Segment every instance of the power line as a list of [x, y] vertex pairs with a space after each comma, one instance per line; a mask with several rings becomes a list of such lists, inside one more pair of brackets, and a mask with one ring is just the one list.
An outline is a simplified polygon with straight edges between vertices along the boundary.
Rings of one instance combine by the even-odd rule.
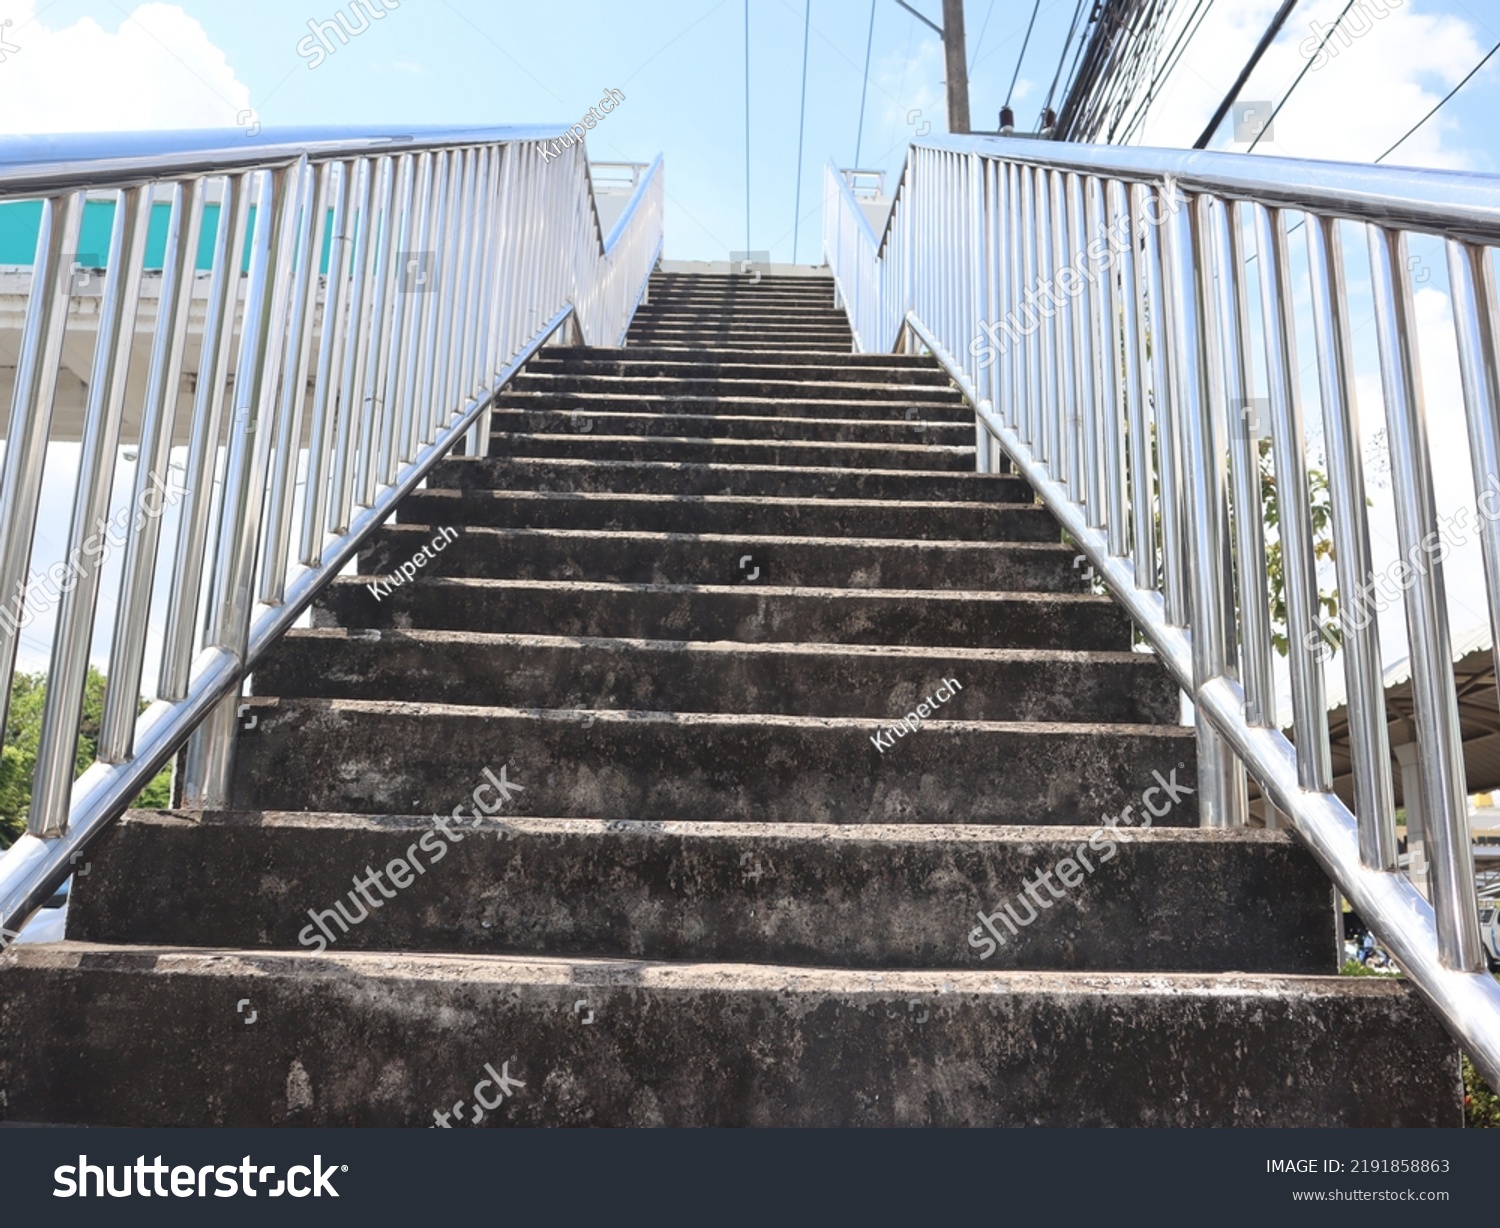
[[1009, 108], [1015, 86], [1017, 82], [1029, 41], [1040, 6], [1041, 0], [1035, 0], [1034, 7], [1020, 51], [1011, 83], [1007, 93], [1005, 106]]
[[1355, 2], [1355, 0], [1348, 1], [1331, 28], [1325, 33], [1314, 54], [1308, 61], [1276, 106], [1246, 151], [1251, 153], [1264, 134], [1269, 131], [1276, 116], [1312, 67], [1321, 52]]
[[1420, 128], [1476, 74], [1500, 48], [1500, 43], [1497, 43], [1461, 81], [1420, 120], [1399, 139], [1375, 160], [1377, 164], [1403, 143]]
[[1084, 0], [1078, 0], [1074, 15], [1060, 55], [1058, 66], [1043, 106], [1043, 113], [1051, 107], [1055, 91], [1062, 74], [1066, 59], [1067, 50], [1071, 43], [1083, 10]]
[[991, 1], [981, 28], [980, 33], [968, 65], [968, 70], [971, 74], [975, 65], [993, 9], [995, 0]]
[[803, 56], [796, 180], [796, 196], [793, 239], [793, 263], [796, 264], [797, 252], [798, 229], [800, 224], [800, 196], [803, 162], [803, 142], [805, 127], [805, 112], [810, 22], [810, 0], [806, 0], [804, 20], [804, 52]]
[[750, 259], [751, 209], [750, 129], [750, 58], [749, 35], [749, 0], [744, 0], [744, 64], [745, 112], [745, 193], [746, 217], [745, 259]]
[[870, 60], [873, 41], [873, 29], [875, 20], [876, 0], [871, 0], [870, 18], [867, 39], [867, 47], [861, 98], [861, 102], [854, 164], [857, 169], [859, 165], [859, 157], [862, 144], [862, 131], [866, 100], [868, 89]]
[[1198, 150], [1205, 148], [1255, 68], [1278, 34], [1297, 3], [1297, 0], [1285, 0], [1273, 17], [1247, 62], [1193, 147]]

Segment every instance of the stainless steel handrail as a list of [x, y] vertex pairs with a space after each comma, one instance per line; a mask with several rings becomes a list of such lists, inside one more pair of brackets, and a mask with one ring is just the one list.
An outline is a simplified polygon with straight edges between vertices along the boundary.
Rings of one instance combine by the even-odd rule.
[[[305, 131], [196, 133], [0, 140], [0, 201], [41, 197], [41, 216], [0, 480], [0, 606], [15, 617], [0, 620], [0, 725], [11, 691], [43, 481], [46, 473], [83, 197], [110, 188], [116, 201], [68, 546], [63, 571], [28, 831], [0, 859], [0, 946], [7, 944], [166, 761], [187, 743], [175, 791], [188, 812], [227, 804], [242, 682], [258, 660], [442, 456], [464, 439], [470, 450], [488, 448], [491, 400], [535, 351], [564, 327], [582, 343], [610, 345], [623, 336], [661, 250], [663, 191], [660, 158], [639, 181], [624, 218], [602, 239], [581, 145], [553, 152], [563, 128]], [[135, 522], [127, 536], [98, 760], [74, 780], [75, 746], [106, 539], [88, 532], [108, 509], [126, 407], [140, 409]], [[210, 182], [223, 187], [196, 361], [184, 509], [175, 543], [164, 545], [147, 496], [166, 480], [177, 388], [189, 365], [194, 269]], [[144, 404], [133, 407], [128, 379], [152, 199], [165, 190], [171, 202]], [[153, 582], [170, 576], [157, 699], [137, 717]], [[248, 270], [240, 265], [253, 211]]]
[[[1494, 267], [1500, 240], [1500, 180], [1485, 176], [1162, 150], [1075, 146], [1000, 138], [938, 137], [912, 147], [884, 233], [876, 237], [835, 165], [825, 175], [824, 249], [861, 350], [891, 350], [916, 341], [936, 356], [975, 407], [979, 469], [992, 470], [1001, 450], [1032, 484], [1194, 703], [1202, 824], [1230, 828], [1246, 822], [1246, 771], [1281, 812], [1489, 1079], [1500, 1083], [1500, 984], [1487, 972], [1479, 931], [1441, 562], [1448, 549], [1436, 515], [1406, 236], [1425, 231], [1445, 241], [1492, 626], [1500, 633], [1500, 514], [1486, 511], [1485, 493], [1500, 489], [1500, 307]], [[1431, 843], [1430, 904], [1398, 868], [1377, 620], [1357, 596], [1373, 579], [1351, 340], [1346, 232], [1362, 230], [1368, 247], [1413, 672], [1421, 803]], [[1339, 620], [1353, 763], [1353, 810], [1333, 792], [1323, 687], [1327, 624], [1320, 621], [1307, 466], [1294, 299], [1309, 291], [1340, 606], [1370, 616]], [[1294, 719], [1290, 739], [1276, 724], [1260, 484], [1260, 443], [1269, 438], [1278, 495]], [[1292, 259], [1292, 231], [1301, 228], [1306, 261]]]

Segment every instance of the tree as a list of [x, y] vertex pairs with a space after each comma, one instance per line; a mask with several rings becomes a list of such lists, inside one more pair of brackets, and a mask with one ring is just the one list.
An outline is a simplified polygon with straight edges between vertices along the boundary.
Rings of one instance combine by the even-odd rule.
[[[0, 848], [7, 847], [26, 830], [47, 686], [45, 673], [29, 674], [18, 671], [12, 678], [10, 704], [0, 756]], [[86, 770], [95, 760], [102, 717], [106, 677], [91, 665], [87, 672], [75, 763], [75, 776]], [[171, 766], [164, 767], [135, 800], [134, 806], [145, 808], [164, 808], [170, 805]]]

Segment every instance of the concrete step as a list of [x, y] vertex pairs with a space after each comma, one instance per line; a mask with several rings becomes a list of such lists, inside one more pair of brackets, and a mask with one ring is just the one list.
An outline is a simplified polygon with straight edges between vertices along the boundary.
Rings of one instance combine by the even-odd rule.
[[749, 644], [511, 635], [429, 630], [353, 630], [322, 628], [291, 631], [255, 668], [254, 690], [266, 696], [396, 700], [445, 704], [561, 708], [882, 718], [886, 713], [909, 711], [949, 679], [962, 676], [962, 688], [931, 715], [936, 720], [1173, 724], [1179, 717], [1178, 687], [1153, 656], [1137, 652], [1094, 653], [804, 644]]
[[869, 401], [830, 399], [791, 401], [751, 396], [655, 396], [648, 398], [623, 393], [542, 391], [516, 392], [508, 390], [495, 400], [497, 410], [568, 411], [582, 413], [639, 412], [704, 416], [836, 419], [887, 422], [950, 424], [964, 425], [973, 433], [973, 412], [963, 405], [932, 402]]
[[339, 576], [313, 603], [313, 625], [353, 628], [417, 628], [518, 634], [765, 643], [889, 644], [910, 646], [1125, 651], [1130, 647], [1130, 624], [1109, 597], [1078, 594], [890, 590], [743, 585], [619, 584], [582, 581], [506, 580], [431, 577], [421, 575], [377, 597], [368, 578]]
[[956, 447], [974, 441], [974, 427], [965, 423], [942, 424], [896, 418], [886, 420], [764, 416], [698, 415], [683, 413], [605, 413], [589, 408], [533, 410], [497, 408], [492, 415], [492, 429], [508, 433], [585, 434], [596, 431], [611, 436], [627, 435], [841, 442], [942, 444]]
[[865, 402], [896, 402], [899, 406], [931, 404], [962, 406], [961, 393], [950, 387], [919, 385], [890, 385], [870, 379], [839, 381], [810, 381], [679, 376], [656, 377], [550, 373], [543, 375], [521, 374], [509, 385], [510, 392], [589, 393], [625, 395], [648, 401], [659, 396], [685, 397], [696, 396], [725, 397], [741, 395], [764, 399], [802, 401], [831, 400]]
[[[815, 970], [777, 966], [343, 952], [338, 955], [67, 943], [10, 947], [0, 958], [0, 1072], [9, 1120], [143, 1126], [468, 1126], [484, 1103], [484, 1126], [1461, 1126], [1458, 1055], [1409, 986], [1376, 978], [1177, 974]], [[248, 1028], [235, 1004], [248, 998], [258, 1021]]]
[[817, 499], [797, 497], [638, 494], [428, 489], [412, 491], [395, 510], [398, 522], [428, 525], [470, 525], [495, 527], [616, 529], [676, 533], [710, 532], [719, 534], [834, 537], [845, 536], [957, 540], [1056, 541], [1061, 534], [1056, 521], [1044, 507], [1036, 503], [1014, 504]]
[[[525, 375], [579, 375], [639, 378], [677, 378], [684, 377], [758, 381], [765, 376], [766, 365], [740, 361], [694, 361], [664, 357], [632, 357], [629, 350], [589, 350], [585, 356], [555, 357], [556, 351], [544, 350], [526, 364]], [[937, 366], [887, 365], [838, 366], [801, 361], [777, 364], [777, 377], [798, 382], [867, 383], [878, 381], [885, 385], [950, 387], [949, 377]]]
[[684, 343], [699, 345], [732, 344], [737, 345], [766, 344], [792, 347], [812, 343], [829, 344], [852, 348], [852, 335], [845, 330], [818, 328], [764, 328], [749, 326], [704, 328], [664, 323], [633, 326], [628, 334], [627, 343], [657, 344]]
[[[745, 583], [753, 571], [758, 582], [829, 589], [897, 589], [1075, 593], [1082, 591], [1081, 569], [1072, 548], [1059, 543], [974, 543], [893, 541], [874, 538], [811, 538], [577, 530], [496, 529], [460, 526], [457, 536], [423, 568], [427, 575], [518, 580], [579, 580], [631, 584], [724, 585]], [[434, 539], [431, 526], [386, 524], [360, 554], [359, 569], [366, 576], [391, 576]], [[361, 606], [348, 606], [348, 617], [359, 619]]]
[[[565, 362], [601, 358], [629, 363], [638, 361], [699, 362], [711, 366], [740, 364], [762, 369], [769, 366], [780, 368], [790, 365], [762, 350], [739, 350], [732, 347], [705, 348], [701, 358], [687, 359], [678, 348], [656, 349], [631, 345], [622, 349], [603, 347], [549, 346], [539, 351], [536, 361]], [[820, 369], [843, 371], [848, 368], [888, 370], [893, 369], [918, 370], [929, 373], [942, 370], [930, 356], [845, 351], [835, 355], [819, 356], [813, 365]], [[794, 366], [808, 366], [807, 360], [799, 360]]]
[[709, 352], [730, 345], [742, 352], [757, 351], [766, 353], [768, 357], [780, 358], [787, 355], [840, 354], [848, 352], [851, 347], [847, 340], [811, 341], [802, 339], [771, 341], [731, 339], [724, 337], [705, 338], [686, 336], [666, 336], [657, 338], [627, 338], [626, 346], [639, 345], [659, 351], [676, 350], [691, 355]]
[[[399, 894], [358, 925], [325, 915], [325, 940], [342, 952], [381, 950], [807, 965], [831, 968], [1185, 972], [1331, 974], [1337, 959], [1331, 887], [1310, 855], [1288, 833], [1152, 827], [1113, 837], [1096, 829], [796, 825], [493, 818], [448, 825], [459, 841], [441, 838], [431, 817], [272, 812], [205, 813], [197, 822], [157, 812], [132, 812], [100, 845], [91, 874], [75, 881], [67, 922], [70, 940], [217, 947], [317, 947], [320, 932], [312, 918], [351, 891], [351, 877], [407, 860]], [[350, 920], [360, 912], [358, 895], [347, 904]], [[977, 918], [993, 923], [1003, 946]]]
[[500, 431], [492, 434], [490, 456], [566, 457], [615, 460], [668, 461], [682, 463], [738, 464], [926, 470], [949, 472], [973, 472], [975, 452], [972, 446], [807, 441], [793, 442], [715, 438], [613, 436], [591, 433], [570, 435], [552, 434], [509, 434]]
[[249, 700], [237, 744], [229, 808], [445, 815], [483, 781], [482, 771], [509, 765], [509, 778], [525, 788], [507, 813], [533, 817], [860, 824], [875, 823], [1095, 825], [1133, 805], [1162, 778], [1177, 783], [1177, 802], [1157, 824], [1190, 827], [1198, 822], [1193, 732], [1180, 727], [1118, 724], [927, 721], [914, 733], [883, 735], [904, 713], [892, 712], [882, 719], [461, 706], [391, 701], [257, 698]]
[[428, 475], [428, 486], [435, 489], [587, 491], [597, 493], [767, 496], [844, 499], [925, 500], [1025, 504], [1033, 499], [1030, 486], [1020, 477], [967, 473], [925, 473], [921, 471], [799, 468], [785, 469], [772, 466], [723, 465], [521, 457], [458, 457], [439, 462]]

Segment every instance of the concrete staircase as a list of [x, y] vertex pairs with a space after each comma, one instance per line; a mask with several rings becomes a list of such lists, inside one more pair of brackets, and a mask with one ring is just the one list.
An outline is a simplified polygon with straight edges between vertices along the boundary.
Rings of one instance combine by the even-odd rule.
[[[1177, 691], [1109, 598], [1091, 593], [1055, 523], [1018, 477], [975, 475], [972, 415], [929, 358], [853, 354], [827, 279], [657, 276], [624, 351], [548, 348], [498, 399], [491, 455], [447, 459], [316, 606], [313, 628], [291, 633], [256, 673], [228, 813], [130, 813], [75, 881], [68, 942], [0, 956], [0, 1111], [11, 1120], [133, 1124], [482, 1125], [1459, 1125], [1457, 1052], [1404, 984], [1339, 977], [1331, 887], [1286, 833], [1197, 829], [1193, 736], [1177, 725]], [[1141, 828], [1143, 793], [1158, 817]]]

